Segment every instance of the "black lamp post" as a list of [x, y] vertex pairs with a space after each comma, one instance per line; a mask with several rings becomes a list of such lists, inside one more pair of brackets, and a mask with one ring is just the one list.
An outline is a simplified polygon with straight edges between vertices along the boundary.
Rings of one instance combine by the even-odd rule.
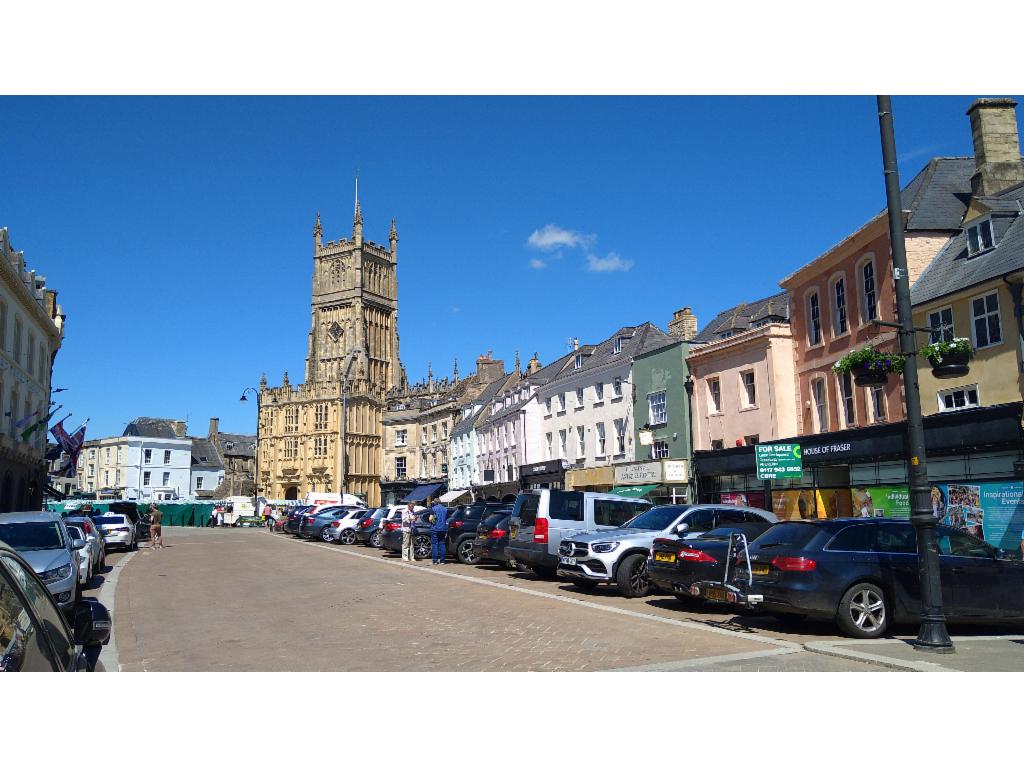
[[918, 564], [922, 603], [921, 623], [915, 649], [951, 653], [955, 649], [948, 634], [942, 607], [942, 597], [935, 529], [937, 520], [932, 513], [930, 491], [927, 474], [924, 432], [917, 375], [915, 329], [913, 325], [909, 278], [905, 248], [901, 199], [895, 145], [891, 100], [890, 96], [877, 96], [877, 105], [880, 128], [888, 213], [889, 233], [893, 263], [899, 325], [900, 352], [907, 358], [903, 375], [907, 420], [908, 473], [912, 524], [917, 534]]
[[257, 420], [256, 443], [254, 447], [253, 486], [254, 492], [254, 504], [258, 512], [258, 500], [259, 496], [258, 489], [258, 457], [260, 434], [260, 406], [261, 396], [259, 391], [251, 387], [246, 387], [243, 391], [240, 398], [240, 402], [247, 402], [246, 392], [251, 392], [256, 396], [257, 408]]

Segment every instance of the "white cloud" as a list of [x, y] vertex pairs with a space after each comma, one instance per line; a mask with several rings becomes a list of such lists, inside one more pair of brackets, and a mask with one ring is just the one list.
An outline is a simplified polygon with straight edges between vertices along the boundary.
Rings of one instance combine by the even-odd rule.
[[547, 267], [547, 263], [543, 260], [538, 258], [533, 258], [529, 260], [529, 265], [531, 269], [543, 269]]
[[540, 229], [534, 231], [527, 240], [527, 246], [537, 250], [548, 251], [563, 247], [573, 248], [578, 247], [585, 247], [597, 240], [596, 235], [582, 233], [577, 231], [564, 229], [553, 224], [549, 224]]
[[586, 270], [590, 272], [611, 272], [620, 271], [625, 272], [630, 270], [634, 264], [634, 260], [630, 259], [624, 259], [615, 252], [611, 252], [605, 257], [599, 257], [589, 253], [586, 258], [587, 262], [586, 266]]
[[453, 314], [457, 314], [461, 313], [461, 307], [455, 306], [454, 305], [451, 309], [451, 313]]

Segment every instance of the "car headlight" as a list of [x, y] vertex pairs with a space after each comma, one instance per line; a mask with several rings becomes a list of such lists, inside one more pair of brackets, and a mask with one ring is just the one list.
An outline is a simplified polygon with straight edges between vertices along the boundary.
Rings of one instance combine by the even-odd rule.
[[49, 584], [68, 578], [72, 572], [72, 567], [69, 563], [68, 565], [63, 566], [43, 572], [40, 577], [44, 583]]
[[595, 553], [610, 553], [619, 547], [620, 542], [604, 542], [600, 543], [592, 544], [592, 551]]

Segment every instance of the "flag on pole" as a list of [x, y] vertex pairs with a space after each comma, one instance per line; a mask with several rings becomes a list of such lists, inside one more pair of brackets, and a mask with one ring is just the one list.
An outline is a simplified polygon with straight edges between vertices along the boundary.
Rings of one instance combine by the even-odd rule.
[[50, 430], [50, 432], [60, 445], [64, 452], [70, 455], [74, 452], [74, 446], [71, 440], [71, 436], [66, 431], [63, 426], [64, 421], [73, 414], [69, 414], [56, 423]]
[[66, 463], [55, 473], [60, 477], [74, 477], [77, 472], [77, 462], [85, 440], [87, 420], [72, 435], [68, 435], [63, 428], [63, 419], [50, 430], [61, 444], [68, 456]]
[[39, 419], [23, 430], [20, 436], [22, 441], [27, 441], [30, 436], [40, 428], [45, 428], [50, 419], [57, 412], [64, 406], [59, 406], [52, 411], [51, 411], [45, 416]]
[[15, 426], [19, 431], [24, 429], [35, 420], [39, 418], [42, 409], [38, 409], [30, 414], [26, 414], [23, 418], [15, 422]]

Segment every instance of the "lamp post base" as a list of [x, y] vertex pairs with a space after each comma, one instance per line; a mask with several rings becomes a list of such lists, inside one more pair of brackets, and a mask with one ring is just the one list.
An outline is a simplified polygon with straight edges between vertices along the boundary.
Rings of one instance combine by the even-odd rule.
[[948, 634], [945, 622], [943, 618], [924, 617], [922, 621], [917, 638], [911, 643], [915, 650], [936, 653], [955, 653], [955, 648]]

